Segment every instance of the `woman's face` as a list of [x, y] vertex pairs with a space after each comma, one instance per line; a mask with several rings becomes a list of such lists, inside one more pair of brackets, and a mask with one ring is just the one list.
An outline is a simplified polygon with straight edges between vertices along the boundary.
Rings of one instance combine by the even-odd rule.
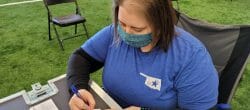
[[138, 4], [134, 3], [133, 4], [133, 0], [127, 0], [126, 2], [125, 0], [123, 4], [119, 6], [118, 19], [119, 22], [121, 26], [124, 30], [126, 32], [130, 34], [145, 34], [152, 33], [152, 29], [151, 29], [150, 25], [146, 19], [146, 18], [142, 11], [140, 11], [144, 8]]

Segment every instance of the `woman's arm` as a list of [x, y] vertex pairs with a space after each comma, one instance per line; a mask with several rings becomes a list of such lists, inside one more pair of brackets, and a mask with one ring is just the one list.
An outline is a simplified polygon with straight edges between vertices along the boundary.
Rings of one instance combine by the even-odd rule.
[[[103, 63], [96, 60], [87, 53], [81, 48], [79, 48], [73, 53], [69, 59], [68, 63], [67, 74], [67, 84], [69, 88], [70, 88], [71, 85], [75, 85], [77, 89], [87, 89], [88, 91], [89, 87], [88, 85], [89, 79], [89, 74], [96, 71], [96, 70], [100, 69], [103, 65]], [[71, 95], [73, 95], [70, 89], [69, 89]]]
[[175, 86], [177, 90], [178, 101], [178, 105], [181, 109], [194, 110], [200, 110], [211, 109], [217, 104], [218, 88], [218, 83], [219, 83], [218, 79], [218, 75], [216, 70], [213, 64], [209, 54], [205, 48], [196, 48], [188, 58], [187, 57], [188, 61], [184, 61], [182, 62], [186, 64], [185, 65], [181, 71], [180, 71], [176, 77]]

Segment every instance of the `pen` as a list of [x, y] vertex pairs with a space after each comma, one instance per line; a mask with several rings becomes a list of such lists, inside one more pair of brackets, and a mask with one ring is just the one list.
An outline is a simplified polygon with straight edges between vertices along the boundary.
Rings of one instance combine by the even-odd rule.
[[[76, 94], [77, 97], [83, 100], [81, 94], [79, 93], [77, 88], [73, 85], [71, 85], [71, 91], [75, 94]], [[87, 106], [87, 110], [89, 108], [88, 104]]]

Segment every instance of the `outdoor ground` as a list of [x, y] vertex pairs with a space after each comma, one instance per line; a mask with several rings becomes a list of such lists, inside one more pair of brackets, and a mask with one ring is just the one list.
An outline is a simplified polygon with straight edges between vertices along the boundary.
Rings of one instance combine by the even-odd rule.
[[[53, 30], [52, 33], [54, 40], [48, 42], [47, 27], [47, 13], [42, 1], [33, 3], [10, 6], [0, 7], [0, 98], [4, 97], [24, 89], [29, 90], [31, 89], [30, 85], [37, 82], [44, 84], [50, 79], [65, 73], [66, 69], [67, 61], [71, 53], [82, 44], [86, 40], [85, 36], [65, 41], [64, 44], [66, 50], [61, 52]], [[250, 1], [248, 0], [224, 0], [179, 0], [180, 8], [181, 12], [183, 12], [194, 18], [202, 19], [208, 22], [220, 24], [250, 24]], [[112, 20], [111, 15], [111, 0], [78, 0], [82, 13], [86, 16], [87, 22], [87, 27], [91, 36], [103, 27], [111, 23]], [[250, 106], [250, 85], [250, 64], [248, 64], [243, 77], [232, 102], [233, 109], [238, 110], [247, 110]], [[73, 5], [69, 7], [63, 6], [63, 8], [58, 7], [54, 7], [57, 14], [66, 13]], [[101, 70], [93, 74], [92, 78], [101, 84]], [[65, 35], [73, 33], [73, 27], [68, 29], [60, 29], [61, 35]], [[23, 1], [25, 0], [1, 0], [0, 4]], [[83, 30], [81, 27], [79, 31]]]

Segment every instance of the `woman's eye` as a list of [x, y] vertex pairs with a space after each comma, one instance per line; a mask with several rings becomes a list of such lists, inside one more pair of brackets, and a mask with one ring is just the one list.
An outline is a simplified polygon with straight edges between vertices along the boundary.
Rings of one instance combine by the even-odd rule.
[[141, 29], [134, 29], [135, 32], [141, 32], [143, 30]]
[[125, 27], [125, 25], [121, 23], [121, 26], [124, 27]]
[[121, 22], [120, 23], [121, 26], [125, 27], [125, 24]]

